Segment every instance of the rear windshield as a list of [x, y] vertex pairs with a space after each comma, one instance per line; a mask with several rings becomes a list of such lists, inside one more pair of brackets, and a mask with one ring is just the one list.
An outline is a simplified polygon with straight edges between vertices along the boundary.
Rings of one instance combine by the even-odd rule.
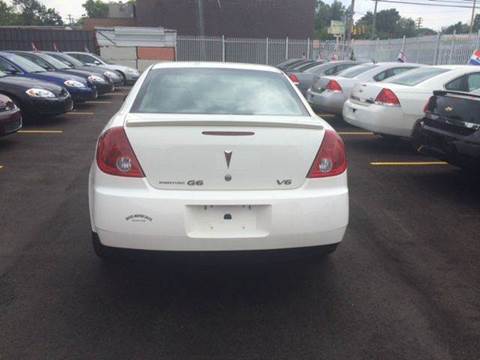
[[372, 69], [378, 66], [377, 64], [362, 64], [364, 65], [360, 65], [352, 67], [337, 74], [338, 76], [346, 78], [352, 78], [363, 73]]
[[434, 77], [444, 73], [450, 71], [449, 69], [445, 69], [432, 67], [421, 67], [404, 73], [388, 80], [386, 82], [402, 85], [409, 86], [413, 86], [417, 85]]
[[173, 69], [158, 69], [150, 71], [137, 96], [131, 111], [135, 113], [205, 114], [258, 115], [298, 116], [308, 116], [309, 114], [285, 76], [275, 72], [230, 69], [194, 68], [175, 68]]

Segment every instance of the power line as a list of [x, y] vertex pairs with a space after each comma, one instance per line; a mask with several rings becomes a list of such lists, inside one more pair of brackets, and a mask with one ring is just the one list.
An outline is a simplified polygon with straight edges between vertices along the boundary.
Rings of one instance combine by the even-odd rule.
[[[371, 0], [385, 3], [400, 4], [414, 5], [421, 6], [445, 7], [454, 8], [461, 8], [472, 9], [472, 6], [464, 5], [445, 4], [443, 3], [422, 3], [406, 1], [396, 0]], [[474, 7], [475, 9], [479, 9], [480, 7], [479, 7], [475, 5]]]

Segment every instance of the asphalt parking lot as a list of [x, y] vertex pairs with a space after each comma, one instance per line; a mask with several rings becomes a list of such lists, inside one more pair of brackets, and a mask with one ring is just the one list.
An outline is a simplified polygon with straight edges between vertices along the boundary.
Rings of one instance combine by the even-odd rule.
[[205, 359], [478, 359], [480, 351], [480, 196], [479, 179], [447, 165], [416, 154], [408, 142], [386, 140], [352, 127], [331, 116], [325, 118], [342, 134], [348, 150], [351, 212], [349, 228], [343, 244], [329, 260], [316, 264], [282, 263], [226, 266], [166, 265], [156, 258], [106, 265], [96, 258], [91, 247], [87, 195], [87, 178], [97, 136], [110, 117], [119, 107], [128, 88], [82, 106], [75, 112], [50, 120], [27, 125], [21, 133], [0, 139], [1, 238], [0, 247], [0, 359], [116, 358]]

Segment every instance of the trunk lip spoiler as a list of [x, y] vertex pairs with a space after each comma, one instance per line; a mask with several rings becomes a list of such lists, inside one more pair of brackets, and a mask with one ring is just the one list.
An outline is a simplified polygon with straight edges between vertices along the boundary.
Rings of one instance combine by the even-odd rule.
[[320, 130], [325, 128], [320, 124], [295, 123], [275, 122], [247, 121], [139, 121], [131, 122], [127, 121], [125, 124], [126, 127], [150, 127], [159, 126], [166, 127], [173, 126], [180, 127], [201, 126], [236, 127], [243, 127], [286, 128], [317, 129]]
[[146, 118], [139, 117], [134, 114], [127, 114], [124, 120], [124, 127], [152, 127], [156, 126], [165, 127], [190, 127], [194, 126], [201, 127], [205, 126], [216, 127], [235, 127], [288, 128], [311, 129], [326, 129], [321, 119], [310, 117], [296, 117], [292, 118], [284, 117], [277, 118], [273, 116], [267, 119], [239, 116], [228, 119], [224, 117], [219, 118], [215, 115], [210, 116], [206, 115], [192, 117], [188, 115], [184, 117], [176, 114], [173, 116], [154, 118], [150, 117]]

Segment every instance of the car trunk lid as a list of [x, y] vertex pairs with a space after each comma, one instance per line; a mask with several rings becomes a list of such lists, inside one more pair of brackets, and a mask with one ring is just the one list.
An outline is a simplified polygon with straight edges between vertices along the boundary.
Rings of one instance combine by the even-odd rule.
[[324, 133], [323, 126], [313, 118], [304, 117], [252, 116], [211, 115], [186, 115], [128, 114], [126, 121], [126, 134], [151, 186], [165, 190], [244, 190], [293, 189], [302, 186], [322, 141]]

